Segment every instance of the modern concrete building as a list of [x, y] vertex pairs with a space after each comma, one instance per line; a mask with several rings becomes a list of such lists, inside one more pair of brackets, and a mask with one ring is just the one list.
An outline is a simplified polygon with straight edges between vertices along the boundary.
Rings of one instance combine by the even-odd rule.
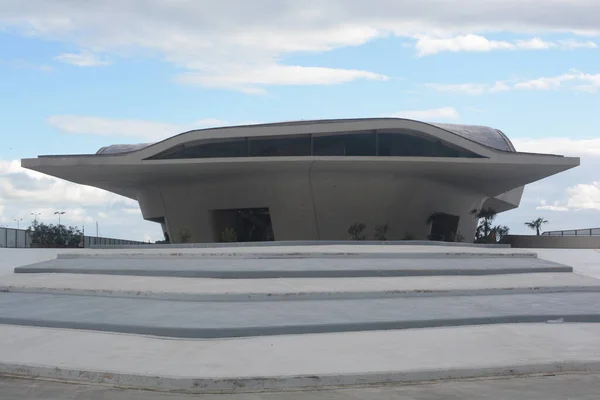
[[502, 131], [486, 127], [427, 123], [397, 118], [305, 121], [216, 128], [189, 131], [153, 144], [107, 146], [92, 155], [41, 156], [23, 160], [21, 166], [73, 182], [101, 188], [138, 201], [144, 218], [159, 223], [172, 242], [212, 242], [235, 238], [239, 241], [282, 240], [343, 240], [349, 238], [348, 229], [354, 223], [366, 224], [365, 234], [372, 239], [375, 227], [388, 225], [387, 238], [446, 239], [456, 236], [472, 241], [477, 222], [474, 216], [479, 210], [489, 208], [502, 212], [518, 207], [525, 185], [579, 165], [579, 159], [545, 154], [518, 153]]

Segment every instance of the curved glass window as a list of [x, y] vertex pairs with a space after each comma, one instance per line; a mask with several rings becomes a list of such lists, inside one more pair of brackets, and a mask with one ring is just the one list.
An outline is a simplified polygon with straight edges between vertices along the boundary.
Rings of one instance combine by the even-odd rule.
[[488, 127], [484, 126], [468, 125], [450, 124], [432, 123], [431, 125], [447, 130], [459, 136], [497, 150], [511, 152], [515, 151], [513, 146], [509, 139], [501, 131]]
[[209, 143], [205, 143], [201, 145], [191, 146], [185, 146], [184, 148], [185, 158], [218, 158], [241, 157], [247, 157], [247, 144], [245, 140], [226, 140], [224, 141], [216, 141]]
[[354, 134], [330, 135], [313, 137], [313, 156], [377, 156], [376, 137], [375, 133], [358, 133]]
[[148, 159], [183, 159], [208, 158], [263, 157], [339, 156], [375, 156], [398, 157], [440, 157], [463, 158], [480, 158], [483, 157], [470, 151], [421, 133], [405, 130], [388, 131], [326, 134], [310, 135], [295, 135], [275, 137], [263, 137], [216, 139], [188, 143], [174, 147]]
[[378, 156], [403, 157], [412, 157], [416, 156], [423, 157], [449, 157], [458, 158], [481, 157], [471, 152], [454, 146], [447, 145], [437, 138], [426, 139], [408, 134], [384, 133], [378, 134]]
[[311, 156], [311, 139], [310, 135], [301, 136], [296, 136], [281, 137], [269, 138], [248, 138], [249, 147], [248, 154], [251, 157], [270, 157], [293, 156]]

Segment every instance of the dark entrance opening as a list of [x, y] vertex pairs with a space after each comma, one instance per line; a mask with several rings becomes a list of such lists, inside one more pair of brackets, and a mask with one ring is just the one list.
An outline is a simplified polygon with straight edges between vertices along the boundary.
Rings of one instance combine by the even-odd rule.
[[429, 218], [427, 222], [431, 224], [431, 230], [428, 239], [435, 241], [444, 241], [451, 242], [456, 240], [459, 221], [459, 216], [438, 212], [434, 212]]
[[214, 231], [214, 235], [217, 242], [250, 242], [273, 241], [275, 240], [269, 208], [243, 208], [245, 209], [213, 210]]

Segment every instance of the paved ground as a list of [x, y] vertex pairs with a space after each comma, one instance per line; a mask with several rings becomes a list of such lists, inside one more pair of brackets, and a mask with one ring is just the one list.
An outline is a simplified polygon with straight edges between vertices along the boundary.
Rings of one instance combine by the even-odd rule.
[[571, 266], [574, 268], [577, 273], [600, 279], [600, 249], [579, 249], [537, 249], [532, 251], [536, 252], [540, 258]]
[[515, 399], [540, 400], [597, 400], [600, 386], [600, 374], [582, 374], [562, 375], [486, 380], [450, 381], [403, 386], [386, 386], [314, 391], [276, 392], [243, 394], [201, 395], [174, 394], [133, 390], [122, 390], [96, 386], [76, 385], [52, 382], [9, 379], [0, 379], [0, 400], [59, 400], [81, 399], [90, 400], [189, 400], [193, 399], [210, 400], [392, 400], [478, 400], [482, 399], [493, 400], [511, 400]]

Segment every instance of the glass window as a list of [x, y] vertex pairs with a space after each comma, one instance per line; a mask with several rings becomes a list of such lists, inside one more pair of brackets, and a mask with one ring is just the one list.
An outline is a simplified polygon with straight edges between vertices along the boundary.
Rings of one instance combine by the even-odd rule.
[[247, 138], [240, 138], [238, 139], [204, 143], [191, 146], [185, 148], [185, 158], [222, 158], [243, 157], [247, 157], [248, 147]]
[[151, 159], [171, 159], [216, 158], [247, 157], [248, 147], [247, 138], [236, 139], [230, 140], [224, 140], [207, 142], [195, 144], [188, 144], [184, 146], [178, 146], [149, 158]]
[[174, 147], [160, 153], [154, 156], [150, 157], [150, 159], [176, 159], [185, 158], [185, 154], [184, 151], [185, 149], [183, 145], [179, 145], [179, 146]]
[[363, 134], [348, 134], [313, 137], [313, 154], [316, 156], [376, 156], [376, 136], [372, 133], [367, 133]]
[[[451, 157], [478, 158], [482, 156], [432, 137], [424, 137], [421, 133], [407, 130], [387, 131], [377, 133], [335, 134], [316, 136], [312, 137], [312, 155], [317, 156], [370, 156], [407, 157]], [[296, 135], [295, 136], [268, 138], [239, 138], [200, 142], [193, 144], [180, 145], [153, 156], [149, 159], [177, 159], [210, 158], [306, 156], [311, 156], [311, 135]]]
[[407, 133], [378, 133], [378, 156], [405, 157], [481, 157], [467, 150], [457, 148], [443, 142], [436, 138], [425, 138]]
[[249, 155], [252, 157], [262, 157], [303, 156], [311, 156], [311, 138], [308, 136], [295, 136], [279, 138], [271, 138], [249, 139]]

